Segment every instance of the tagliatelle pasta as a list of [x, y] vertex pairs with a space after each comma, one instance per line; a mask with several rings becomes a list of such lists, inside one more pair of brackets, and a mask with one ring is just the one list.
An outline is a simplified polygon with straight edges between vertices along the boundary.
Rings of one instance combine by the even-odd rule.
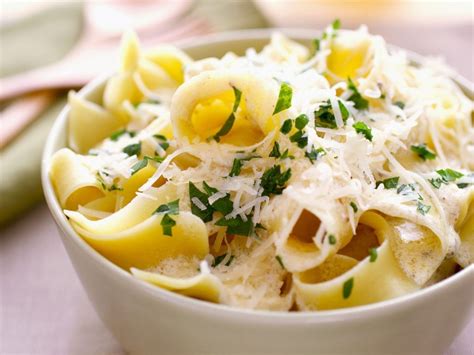
[[164, 45], [145, 52], [133, 34], [124, 35], [120, 68], [107, 81], [101, 99], [93, 102], [70, 93], [69, 146], [58, 151], [51, 160], [50, 175], [60, 203], [73, 228], [94, 249], [141, 281], [190, 297], [242, 308], [287, 311], [313, 311], [365, 305], [408, 294], [440, 281], [474, 262], [474, 150], [473, 103], [438, 65], [427, 61], [414, 66], [403, 51], [388, 49], [382, 37], [369, 34], [364, 26], [355, 31], [341, 30], [337, 20], [307, 47], [277, 33], [261, 52], [249, 48], [243, 57], [230, 53], [221, 58], [210, 58], [194, 61], [177, 48]]

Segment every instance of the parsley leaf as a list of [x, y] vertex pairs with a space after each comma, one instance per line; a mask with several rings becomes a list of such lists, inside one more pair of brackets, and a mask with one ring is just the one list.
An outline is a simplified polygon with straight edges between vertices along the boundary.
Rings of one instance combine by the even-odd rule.
[[262, 194], [264, 196], [269, 196], [273, 194], [277, 195], [282, 193], [288, 180], [291, 178], [291, 168], [290, 168], [284, 172], [281, 171], [281, 165], [275, 165], [264, 172], [261, 179], [261, 186], [264, 190]]
[[311, 162], [312, 163], [321, 157], [327, 154], [326, 153], [326, 152], [322, 147], [315, 149], [313, 146], [310, 152], [305, 152], [305, 155]]
[[436, 154], [432, 152], [427, 148], [426, 144], [421, 144], [417, 145], [412, 145], [411, 147], [411, 151], [415, 153], [422, 159], [425, 161], [428, 160], [432, 160], [436, 158]]
[[370, 248], [369, 251], [370, 259], [369, 257], [369, 262], [375, 262], [378, 256], [377, 248]]
[[365, 123], [361, 121], [359, 121], [355, 123], [354, 122], [353, 127], [358, 134], [362, 134], [367, 140], [372, 141], [373, 137], [371, 129]]
[[158, 144], [160, 145], [162, 149], [166, 151], [169, 147], [169, 143], [166, 137], [160, 134], [156, 134], [152, 136], [161, 142]]
[[215, 223], [218, 226], [227, 226], [227, 233], [235, 235], [245, 236], [248, 237], [252, 235], [254, 228], [251, 216], [247, 216], [247, 220], [245, 222], [240, 215], [239, 215], [234, 218], [226, 219], [224, 216]]
[[165, 214], [162, 219], [160, 223], [162, 227], [163, 233], [164, 235], [168, 236], [172, 236], [172, 227], [176, 225], [176, 221], [171, 218], [168, 214]]
[[229, 174], [230, 177], [237, 176], [240, 174], [242, 166], [243, 166], [243, 162], [241, 159], [235, 158], [234, 158], [231, 170]]
[[122, 135], [127, 134], [131, 137], [133, 137], [135, 136], [135, 132], [126, 130], [127, 129], [122, 129], [115, 132], [114, 132], [110, 135], [110, 139], [113, 141], [117, 141]]
[[299, 148], [304, 148], [306, 147], [308, 143], [308, 139], [307, 137], [303, 137], [304, 133], [303, 131], [299, 130], [290, 137], [290, 141], [294, 143], [296, 143]]
[[348, 78], [348, 87], [352, 92], [351, 96], [347, 100], [350, 101], [354, 102], [354, 107], [359, 110], [364, 110], [368, 108], [369, 104], [368, 100], [364, 99], [356, 87], [351, 78]]
[[287, 83], [283, 82], [282, 81], [280, 88], [279, 95], [273, 114], [274, 115], [291, 107], [292, 95], [292, 88]]
[[303, 128], [309, 123], [309, 119], [307, 115], [306, 114], [302, 114], [297, 117], [296, 116], [295, 123], [295, 127], [299, 130], [305, 129]]
[[134, 155], [139, 156], [141, 152], [141, 142], [137, 143], [131, 144], [125, 147], [121, 150], [129, 156], [133, 156]]
[[332, 234], [331, 233], [328, 237], [329, 243], [331, 245], [335, 245], [337, 241], [336, 237]]
[[[216, 256], [212, 265], [212, 267], [216, 267], [226, 258], [227, 254], [221, 254], [223, 255]], [[231, 255], [229, 259], [225, 264], [225, 266], [230, 266], [230, 265], [235, 257], [234, 255]]]
[[439, 189], [443, 183], [445, 183], [442, 178], [433, 178], [428, 180], [431, 184], [431, 185], [437, 189]]
[[350, 202], [350, 206], [351, 206], [355, 214], [356, 213], [358, 212], [358, 207], [355, 202]]
[[292, 127], [292, 120], [290, 119], [288, 119], [284, 121], [280, 129], [280, 130], [283, 134], [287, 134], [291, 131]]
[[354, 283], [354, 278], [352, 277], [343, 283], [343, 298], [345, 299], [349, 298], [352, 292], [353, 287]]
[[178, 199], [165, 204], [163, 204], [158, 207], [154, 212], [155, 214], [157, 213], [174, 214], [178, 214], [179, 212], [179, 199]]
[[155, 210], [154, 214], [164, 214], [160, 223], [162, 227], [163, 234], [167, 236], [172, 236], [172, 227], [176, 225], [176, 221], [171, 218], [170, 215], [175, 215], [179, 213], [179, 199], [161, 205]]
[[141, 160], [134, 164], [131, 168], [131, 175], [133, 175], [139, 171], [147, 166], [148, 162], [148, 158], [146, 156], [145, 158]]
[[417, 211], [423, 215], [425, 215], [430, 211], [431, 207], [431, 206], [423, 204], [421, 201], [418, 201], [417, 204]]
[[405, 103], [401, 102], [402, 101], [398, 101], [393, 104], [403, 110], [405, 107]]
[[443, 180], [447, 182], [454, 181], [459, 178], [460, 178], [465, 175], [461, 173], [451, 169], [447, 168], [447, 169], [436, 170], [437, 174], [441, 176]]
[[277, 142], [275, 142], [271, 152], [270, 151], [269, 157], [279, 158], [281, 156], [279, 143]]
[[[319, 127], [328, 128], [337, 128], [336, 120], [333, 111], [332, 106], [329, 100], [328, 100], [319, 107], [318, 110], [314, 111], [315, 126]], [[338, 104], [341, 114], [342, 118], [345, 123], [349, 116], [349, 112], [345, 106], [342, 101], [338, 100]]]
[[276, 255], [275, 258], [283, 270], [287, 270], [286, 269], [284, 265], [283, 261], [280, 255]]
[[[211, 206], [208, 201], [208, 195], [200, 190], [191, 182], [189, 182], [188, 185], [191, 204], [191, 213], [198, 217], [204, 222], [208, 222], [212, 220], [214, 210]], [[205, 210], [201, 210], [193, 201], [193, 198], [197, 198], [206, 208]]]
[[340, 19], [335, 19], [332, 23], [331, 25], [334, 30], [336, 30], [340, 29], [341, 25], [341, 23]]
[[376, 182], [376, 188], [381, 185], [383, 185], [385, 189], [393, 189], [397, 188], [399, 180], [399, 177], [391, 177], [393, 178], [388, 178], [384, 180]]
[[219, 142], [221, 136], [223, 136], [227, 134], [232, 129], [235, 119], [235, 112], [236, 112], [241, 100], [241, 95], [242, 95], [241, 91], [234, 87], [232, 87], [234, 92], [235, 99], [232, 111], [231, 113], [219, 131], [214, 135], [214, 139], [218, 142]]

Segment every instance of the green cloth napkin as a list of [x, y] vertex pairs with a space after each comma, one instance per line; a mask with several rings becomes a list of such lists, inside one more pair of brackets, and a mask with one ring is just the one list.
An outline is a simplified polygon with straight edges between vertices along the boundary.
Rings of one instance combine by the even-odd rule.
[[[79, 38], [82, 26], [82, 6], [78, 3], [50, 7], [34, 15], [0, 28], [0, 76], [6, 76], [56, 61], [63, 57]], [[0, 152], [0, 226], [9, 222], [43, 199], [40, 180], [41, 155], [45, 141], [53, 122], [66, 101], [64, 92], [56, 102], [17, 138]], [[215, 31], [219, 31], [248, 28], [266, 27], [267, 24], [250, 0], [227, 0], [223, 1], [207, 0], [198, 0], [194, 5], [191, 11], [196, 15], [207, 19]]]

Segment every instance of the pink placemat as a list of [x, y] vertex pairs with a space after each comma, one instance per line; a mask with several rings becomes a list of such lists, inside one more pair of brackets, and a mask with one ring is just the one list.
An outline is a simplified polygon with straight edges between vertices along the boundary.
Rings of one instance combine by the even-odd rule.
[[[98, 318], [89, 302], [69, 261], [46, 205], [43, 203], [15, 223], [0, 232], [0, 355], [15, 354], [41, 355], [45, 354], [78, 355], [115, 355], [124, 354], [119, 345]], [[474, 350], [474, 318], [452, 345], [445, 355], [474, 355]]]

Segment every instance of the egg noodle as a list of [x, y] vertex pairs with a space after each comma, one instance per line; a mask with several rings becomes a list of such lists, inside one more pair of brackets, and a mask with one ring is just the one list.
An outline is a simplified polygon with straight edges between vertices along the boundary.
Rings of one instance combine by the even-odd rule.
[[120, 69], [108, 79], [101, 94], [88, 98], [69, 93], [68, 147], [57, 151], [51, 160], [50, 175], [59, 201], [75, 231], [96, 251], [138, 279], [187, 296], [243, 308], [289, 311], [322, 310], [364, 305], [411, 293], [441, 280], [474, 262], [474, 152], [473, 103], [450, 78], [446, 67], [433, 60], [414, 66], [402, 50], [388, 49], [382, 37], [369, 34], [364, 26], [355, 31], [343, 30], [337, 20], [307, 47], [276, 32], [263, 50], [248, 49], [243, 57], [230, 52], [223, 57], [195, 61], [173, 46], [160, 46], [145, 52], [132, 32], [124, 35]]

